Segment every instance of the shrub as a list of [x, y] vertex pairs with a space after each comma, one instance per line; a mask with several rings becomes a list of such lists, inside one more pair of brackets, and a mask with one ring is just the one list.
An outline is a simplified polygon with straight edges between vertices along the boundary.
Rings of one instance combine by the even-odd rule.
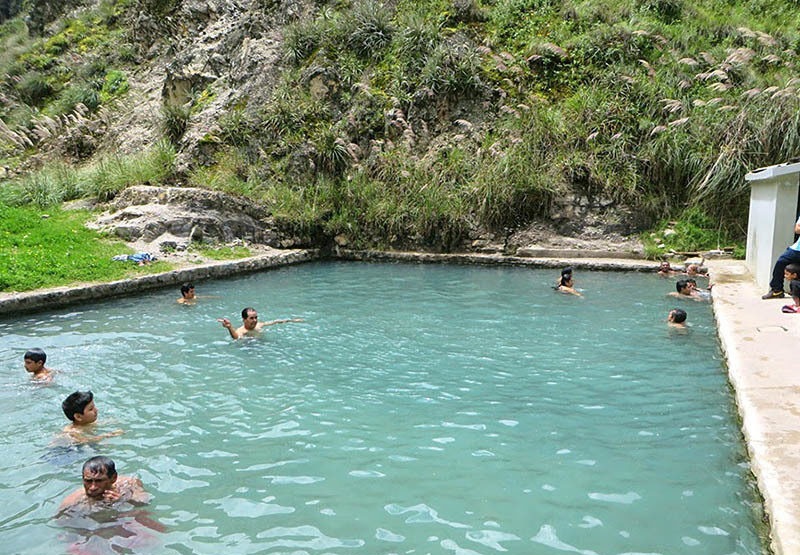
[[473, 47], [465, 42], [452, 40], [438, 45], [427, 58], [420, 77], [422, 85], [437, 94], [453, 97], [460, 96], [471, 96], [480, 91], [482, 87], [480, 57]]
[[683, 0], [636, 0], [636, 6], [638, 10], [643, 12], [652, 13], [662, 21], [666, 23], [673, 23], [681, 18], [683, 10]]
[[378, 57], [383, 49], [390, 44], [394, 30], [391, 21], [392, 13], [384, 4], [371, 0], [357, 0], [348, 14], [345, 21], [345, 32], [348, 46], [361, 56], [366, 57]]
[[77, 172], [66, 164], [54, 164], [43, 169], [26, 175], [15, 181], [5, 185], [0, 191], [0, 201], [6, 205], [13, 206], [33, 205], [39, 208], [46, 208], [61, 204], [62, 202], [80, 197], [80, 190]]
[[324, 126], [320, 129], [311, 137], [310, 141], [313, 148], [313, 158], [316, 165], [319, 169], [330, 175], [340, 175], [352, 159], [347, 147], [347, 141], [337, 135], [336, 131], [331, 127]]
[[81, 179], [84, 191], [100, 201], [108, 201], [124, 188], [135, 185], [152, 185], [159, 184], [172, 176], [174, 170], [175, 150], [171, 143], [161, 140], [153, 148], [138, 154], [125, 157], [115, 155], [106, 157], [84, 170], [81, 175]]
[[79, 104], [83, 105], [91, 111], [95, 111], [100, 106], [100, 96], [97, 90], [86, 84], [76, 84], [69, 87], [62, 92], [54, 103], [51, 111], [56, 115], [72, 113]]
[[100, 90], [100, 100], [102, 103], [106, 103], [110, 100], [124, 94], [129, 88], [129, 84], [126, 76], [124, 72], [117, 70], [111, 70], [104, 76], [102, 87]]
[[164, 104], [161, 109], [163, 129], [164, 133], [168, 140], [174, 144], [178, 144], [186, 131], [191, 112], [189, 106], [185, 105], [180, 105]]
[[295, 64], [299, 64], [310, 56], [313, 52], [319, 48], [325, 38], [324, 26], [311, 18], [305, 18], [289, 25], [284, 34], [284, 40], [283, 45], [284, 51], [284, 55], [288, 61]]
[[42, 106], [47, 99], [53, 94], [53, 89], [43, 74], [35, 71], [31, 71], [21, 77], [14, 87], [21, 100], [27, 104], [34, 106]]

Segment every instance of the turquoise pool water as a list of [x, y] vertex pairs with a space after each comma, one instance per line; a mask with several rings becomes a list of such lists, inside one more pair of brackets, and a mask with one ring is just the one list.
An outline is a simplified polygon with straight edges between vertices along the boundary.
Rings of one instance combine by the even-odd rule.
[[[718, 348], [710, 306], [666, 297], [675, 282], [652, 275], [576, 272], [576, 284], [587, 296], [581, 299], [552, 292], [557, 271], [428, 265], [313, 263], [222, 281], [197, 283], [198, 305], [180, 306], [173, 290], [0, 321], [2, 427], [0, 552], [17, 554], [87, 553], [240, 554], [599, 554], [762, 554], [763, 548], [756, 529], [760, 512]], [[92, 519], [65, 522], [52, 519], [62, 498], [80, 485], [80, 464], [95, 453], [113, 457], [121, 474], [137, 474], [154, 497], [145, 515], [165, 528], [162, 532], [140, 527], [132, 539], [123, 529], [134, 517], [124, 514], [121, 528]], [[124, 428], [126, 434], [74, 451], [52, 446], [53, 438], [66, 423], [59, 402], [74, 389], [93, 389], [102, 429]], [[241, 308], [254, 305], [262, 319], [301, 316], [306, 322], [272, 326], [262, 338], [233, 342], [215, 318], [225, 316], [238, 323]], [[32, 385], [22, 366], [22, 352], [33, 345], [48, 351], [48, 366], [60, 370], [52, 386]], [[674, 305], [688, 309], [691, 328], [688, 334], [673, 333], [663, 320]]]

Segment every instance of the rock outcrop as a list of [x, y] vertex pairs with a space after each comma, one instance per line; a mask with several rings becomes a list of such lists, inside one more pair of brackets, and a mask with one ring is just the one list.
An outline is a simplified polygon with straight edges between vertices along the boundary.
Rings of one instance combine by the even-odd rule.
[[287, 246], [276, 230], [268, 212], [251, 201], [241, 199], [219, 192], [196, 188], [140, 186], [127, 188], [117, 196], [107, 211], [89, 225], [94, 228], [107, 231], [125, 241], [154, 245], [160, 249], [171, 248], [183, 249], [191, 242], [218, 243], [246, 242], [278, 247]]

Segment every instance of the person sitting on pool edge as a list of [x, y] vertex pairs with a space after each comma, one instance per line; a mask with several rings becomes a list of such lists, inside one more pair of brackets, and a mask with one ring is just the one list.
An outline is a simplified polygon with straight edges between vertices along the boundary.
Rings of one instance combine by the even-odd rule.
[[564, 274], [563, 271], [558, 286], [554, 288], [557, 291], [566, 294], [570, 294], [581, 297], [584, 296], [574, 288], [574, 282], [570, 268], [570, 273]]
[[196, 301], [195, 288], [192, 283], [183, 283], [180, 288], [181, 298], [177, 299], [177, 302], [181, 304], [194, 304]]
[[27, 372], [31, 373], [34, 380], [45, 382], [51, 381], [53, 377], [53, 371], [45, 366], [47, 355], [41, 348], [32, 348], [25, 352], [24, 357], [24, 366]]
[[790, 264], [785, 267], [784, 273], [785, 279], [790, 281], [789, 289], [794, 302], [794, 305], [784, 305], [782, 308], [782, 312], [787, 313], [800, 313], [800, 264]]
[[127, 502], [139, 505], [149, 503], [150, 497], [145, 491], [140, 479], [130, 476], [118, 476], [114, 461], [106, 456], [96, 456], [87, 460], [82, 467], [82, 474], [83, 486], [67, 496], [60, 505], [59, 513], [75, 508], [82, 507], [90, 508], [96, 506], [106, 508], [120, 502]]
[[96, 442], [106, 438], [122, 435], [123, 430], [119, 429], [107, 433], [96, 435], [89, 433], [97, 419], [98, 413], [91, 391], [76, 391], [64, 399], [61, 406], [65, 416], [72, 422], [63, 429], [63, 434], [76, 443], [85, 443]]
[[216, 320], [221, 322], [224, 328], [226, 328], [233, 339], [238, 339], [247, 336], [258, 336], [264, 327], [289, 322], [302, 322], [303, 320], [299, 318], [285, 319], [280, 319], [267, 322], [259, 322], [256, 310], [251, 307], [245, 307], [241, 313], [243, 324], [240, 328], [234, 329], [232, 324], [228, 318], [220, 318]]
[[687, 314], [685, 310], [679, 308], [675, 308], [670, 311], [668, 315], [667, 321], [669, 326], [679, 328], [685, 328], [686, 324]]

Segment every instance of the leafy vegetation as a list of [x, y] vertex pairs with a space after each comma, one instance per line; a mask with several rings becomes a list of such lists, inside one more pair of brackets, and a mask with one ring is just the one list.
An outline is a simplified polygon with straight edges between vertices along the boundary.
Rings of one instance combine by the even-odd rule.
[[162, 141], [149, 150], [136, 155], [128, 156], [109, 155], [81, 168], [65, 164], [52, 164], [40, 170], [29, 174], [0, 188], [0, 202], [14, 206], [32, 205], [41, 208], [56, 206], [65, 201], [88, 198], [98, 201], [109, 201], [120, 191], [128, 186], [160, 183], [172, 176], [175, 154], [174, 148], [167, 141]]
[[671, 252], [678, 253], [706, 251], [723, 251], [730, 252], [735, 258], [744, 258], [745, 253], [743, 243], [732, 238], [716, 223], [696, 207], [686, 210], [676, 221], [662, 221], [654, 231], [646, 233], [641, 237], [647, 254], [651, 258], [659, 258]]
[[[748, 170], [800, 157], [800, 80], [797, 76], [800, 8], [797, 2], [684, 0], [396, 0], [307, 0], [303, 10], [287, 11], [283, 3], [265, 0], [252, 4], [266, 22], [284, 23], [282, 68], [268, 103], [239, 97], [202, 142], [204, 161], [186, 174], [191, 185], [218, 189], [267, 203], [281, 226], [313, 242], [344, 234], [353, 246], [460, 248], [466, 238], [484, 230], [505, 233], [551, 215], [553, 206], [567, 198], [588, 206], [625, 207], [636, 216], [629, 224], [640, 230], [677, 220], [706, 231], [680, 233], [690, 243], [669, 246], [688, 250], [738, 242], [745, 235], [748, 192], [743, 177]], [[20, 163], [63, 118], [85, 109], [88, 117], [126, 94], [137, 51], [174, 34], [182, 4], [177, 0], [102, 0], [97, 8], [74, 12], [43, 30], [29, 29], [20, 17], [0, 24], [0, 71], [9, 75], [0, 88], [0, 152], [11, 167]], [[134, 163], [160, 169], [138, 177], [122, 158], [103, 158], [80, 168], [54, 163], [0, 189], [6, 203], [45, 206], [75, 197], [109, 198], [127, 184], [170, 180], [176, 148], [188, 147], [185, 131], [216, 98], [217, 83], [207, 84], [182, 105], [162, 109], [163, 135], [176, 146], [160, 148], [159, 163]], [[153, 25], [127, 25], [140, 16]]]
[[113, 261], [111, 256], [132, 252], [123, 242], [105, 240], [97, 233], [86, 228], [83, 224], [90, 216], [88, 212], [74, 211], [50, 210], [45, 214], [40, 210], [28, 207], [10, 207], [0, 204], [0, 291], [23, 291], [77, 282], [109, 281], [146, 273], [169, 270], [170, 266], [163, 262], [141, 267], [124, 262]]
[[193, 246], [191, 248], [192, 252], [197, 252], [205, 258], [216, 260], [227, 260], [238, 259], [252, 256], [252, 252], [247, 247], [241, 246], [224, 246], [220, 247], [216, 246]]
[[[800, 6], [663, 0], [554, 2], [548, 0], [440, 1], [383, 3], [361, 0], [324, 5], [314, 16], [300, 18], [288, 27], [284, 47], [288, 66], [268, 106], [239, 112], [235, 126], [226, 130], [226, 156], [239, 158], [248, 170], [225, 182], [228, 189], [270, 201], [281, 220], [303, 232], [347, 233], [357, 245], [423, 243], [436, 248], [450, 248], [477, 226], [497, 231], [524, 225], [536, 217], [546, 217], [553, 202], [564, 195], [633, 207], [643, 228], [697, 207], [727, 237], [740, 240], [745, 232], [747, 190], [743, 177], [747, 170], [800, 156], [800, 81], [795, 76], [800, 34], [787, 18], [800, 16]], [[211, 187], [225, 171], [204, 170]]]

